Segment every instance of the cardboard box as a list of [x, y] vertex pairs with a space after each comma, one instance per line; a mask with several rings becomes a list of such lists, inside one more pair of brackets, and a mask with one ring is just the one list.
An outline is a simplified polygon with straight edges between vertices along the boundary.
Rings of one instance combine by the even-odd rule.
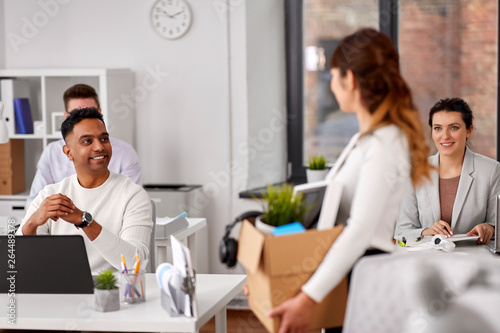
[[21, 192], [25, 190], [25, 175], [24, 152], [24, 140], [20, 139], [10, 139], [9, 143], [0, 144], [0, 195], [12, 195]]
[[[279, 331], [280, 319], [267, 317], [268, 311], [300, 292], [301, 287], [311, 276], [322, 261], [331, 246], [343, 229], [343, 225], [325, 230], [309, 230], [303, 233], [276, 237], [265, 235], [258, 230], [248, 221], [244, 221], [241, 228], [238, 243], [238, 259], [247, 270], [247, 281], [250, 293], [248, 298], [249, 306], [269, 332], [274, 333]], [[320, 303], [316, 305], [311, 322], [310, 329], [328, 328], [342, 326], [346, 308], [348, 287], [346, 278]]]

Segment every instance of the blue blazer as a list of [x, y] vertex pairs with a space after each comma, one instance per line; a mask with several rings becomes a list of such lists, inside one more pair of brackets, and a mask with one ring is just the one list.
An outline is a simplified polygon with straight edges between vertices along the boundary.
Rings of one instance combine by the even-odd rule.
[[[494, 226], [496, 215], [496, 196], [500, 194], [500, 163], [483, 155], [477, 154], [466, 148], [458, 187], [453, 207], [451, 224], [454, 234], [460, 234], [467, 233], [477, 225], [483, 223], [488, 223]], [[407, 236], [418, 237], [424, 228], [430, 227], [437, 221], [441, 220], [439, 188], [439, 175], [436, 170], [432, 175], [432, 181], [425, 184], [415, 190], [410, 182], [403, 198], [395, 234], [399, 236]], [[439, 167], [439, 152], [429, 158], [429, 162], [435, 166]]]

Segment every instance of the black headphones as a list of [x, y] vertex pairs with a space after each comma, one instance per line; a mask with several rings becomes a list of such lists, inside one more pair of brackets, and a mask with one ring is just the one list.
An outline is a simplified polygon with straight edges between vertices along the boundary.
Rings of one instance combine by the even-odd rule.
[[225, 264], [228, 268], [232, 268], [236, 266], [237, 260], [237, 256], [238, 244], [236, 239], [229, 237], [230, 232], [236, 224], [246, 219], [253, 218], [263, 214], [259, 211], [249, 211], [242, 214], [235, 219], [231, 224], [227, 225], [225, 229], [225, 233], [220, 243], [219, 250], [219, 256], [221, 263]]

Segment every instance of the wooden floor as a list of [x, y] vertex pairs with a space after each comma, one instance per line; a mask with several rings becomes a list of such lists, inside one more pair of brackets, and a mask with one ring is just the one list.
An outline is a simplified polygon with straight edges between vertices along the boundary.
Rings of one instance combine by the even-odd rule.
[[[255, 315], [251, 311], [247, 310], [227, 310], [227, 333], [267, 333], [267, 331], [262, 325]], [[215, 319], [213, 318], [208, 322], [200, 329], [200, 333], [211, 333], [215, 332]]]

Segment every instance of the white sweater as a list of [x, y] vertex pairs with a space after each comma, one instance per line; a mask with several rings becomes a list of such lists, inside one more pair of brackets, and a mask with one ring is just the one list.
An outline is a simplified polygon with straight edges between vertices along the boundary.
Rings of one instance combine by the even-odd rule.
[[47, 234], [58, 235], [70, 235], [77, 234], [83, 236], [89, 260], [90, 267], [93, 272], [99, 272], [103, 270], [113, 268], [120, 269], [121, 253], [130, 267], [135, 261], [136, 252], [140, 255], [141, 261], [149, 257], [149, 246], [153, 223], [152, 218], [152, 210], [149, 197], [144, 189], [125, 176], [110, 172], [108, 179], [99, 187], [90, 189], [84, 188], [79, 184], [76, 174], [66, 178], [59, 183], [46, 186], [34, 200], [30, 206], [18, 232], [22, 235], [22, 227], [33, 213], [38, 209], [45, 198], [53, 194], [62, 193], [69, 197], [80, 210], [87, 211], [92, 215], [94, 220], [102, 226], [102, 231], [94, 241], [90, 241], [82, 230], [75, 228], [73, 224], [68, 223], [61, 219], [55, 222], [51, 219], [37, 229], [37, 235]]
[[[378, 249], [384, 251], [391, 252], [394, 246], [392, 242], [394, 229], [398, 217], [402, 197], [405, 185], [410, 176], [410, 159], [407, 140], [405, 135], [397, 126], [390, 125], [378, 129], [368, 135], [359, 138], [359, 134], [354, 136], [338, 160], [335, 167], [330, 171], [326, 178], [330, 183], [341, 184], [343, 188], [339, 211], [337, 215], [336, 224], [346, 224], [344, 230], [335, 242], [314, 274], [301, 289], [319, 303], [342, 279], [353, 267], [355, 263], [364, 253], [368, 249]], [[329, 213], [322, 210], [321, 214]], [[330, 200], [327, 195], [324, 200]]]

